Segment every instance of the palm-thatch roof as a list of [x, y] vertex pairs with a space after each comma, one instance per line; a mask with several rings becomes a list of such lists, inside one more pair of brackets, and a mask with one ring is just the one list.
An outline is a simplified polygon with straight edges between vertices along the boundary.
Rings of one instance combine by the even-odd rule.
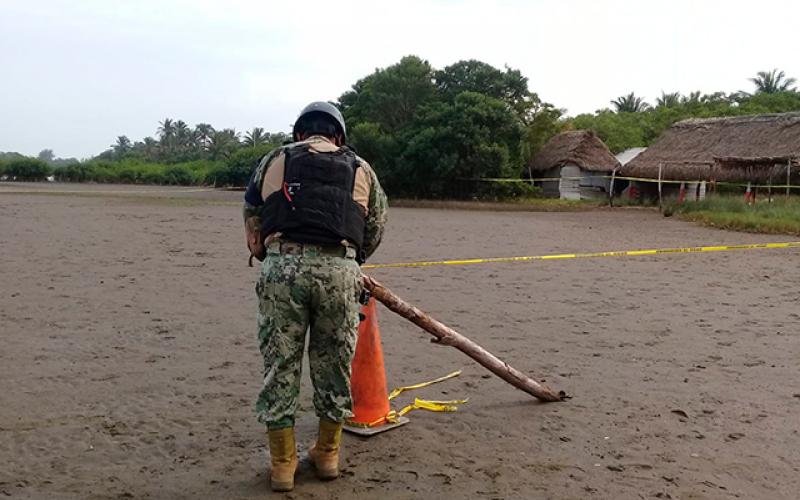
[[662, 179], [674, 180], [764, 181], [781, 170], [774, 165], [785, 164], [800, 157], [800, 112], [789, 113], [704, 119], [689, 119], [677, 123], [663, 133], [661, 137], [644, 152], [620, 169], [619, 174], [624, 176], [658, 179], [659, 164], [662, 168]]
[[531, 170], [538, 171], [543, 171], [570, 164], [576, 165], [587, 171], [610, 172], [621, 165], [594, 131], [584, 130], [563, 132], [557, 135], [547, 142], [544, 146], [532, 159], [530, 163]]
[[711, 177], [718, 181], [752, 181], [760, 183], [772, 182], [786, 179], [787, 167], [794, 168], [798, 163], [798, 158], [789, 156], [772, 156], [768, 157], [714, 157], [715, 164]]

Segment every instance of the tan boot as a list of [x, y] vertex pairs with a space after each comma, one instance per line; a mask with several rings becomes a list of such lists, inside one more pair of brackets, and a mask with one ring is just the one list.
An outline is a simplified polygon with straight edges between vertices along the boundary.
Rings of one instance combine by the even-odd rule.
[[293, 427], [289, 427], [280, 429], [268, 431], [268, 436], [271, 459], [271, 487], [273, 491], [283, 492], [292, 490], [294, 486], [294, 478], [298, 462], [297, 458], [295, 436]]
[[316, 444], [309, 449], [309, 454], [315, 466], [318, 478], [327, 480], [339, 477], [339, 453], [343, 424], [335, 422], [322, 418], [319, 424], [319, 432]]

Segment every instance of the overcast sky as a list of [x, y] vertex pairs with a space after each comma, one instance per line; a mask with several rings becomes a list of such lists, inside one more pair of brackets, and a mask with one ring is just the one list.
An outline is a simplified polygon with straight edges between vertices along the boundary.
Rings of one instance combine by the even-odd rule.
[[244, 131], [258, 125], [270, 131], [288, 131], [299, 109], [312, 100], [335, 100], [358, 79], [409, 54], [419, 55], [438, 69], [462, 59], [478, 59], [500, 68], [506, 65], [521, 70], [540, 97], [573, 115], [606, 107], [611, 99], [632, 91], [651, 102], [663, 91], [721, 91], [751, 90], [749, 78], [758, 71], [779, 68], [800, 79], [800, 1], [684, 1], [528, 0], [491, 2], [486, 0], [277, 2], [262, 0], [0, 0], [0, 150], [34, 155], [44, 148], [52, 148], [59, 157], [86, 157], [101, 152], [123, 134], [135, 141], [156, 133], [159, 121], [167, 117]]

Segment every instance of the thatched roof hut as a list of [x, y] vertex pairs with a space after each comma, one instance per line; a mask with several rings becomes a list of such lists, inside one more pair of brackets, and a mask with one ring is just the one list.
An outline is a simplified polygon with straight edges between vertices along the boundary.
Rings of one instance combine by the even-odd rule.
[[622, 176], [658, 179], [659, 164], [662, 168], [662, 178], [669, 180], [684, 180], [755, 181], [766, 180], [772, 173], [775, 164], [783, 164], [785, 169], [786, 162], [800, 157], [800, 113], [789, 113], [704, 119], [691, 119], [678, 122], [668, 129], [658, 140], [619, 171]]
[[759, 183], [774, 182], [779, 180], [786, 179], [787, 165], [793, 168], [798, 164], [798, 159], [790, 156], [771, 156], [769, 157], [715, 157], [712, 175], [715, 180], [731, 182], [746, 180]]
[[569, 165], [576, 165], [584, 170], [598, 172], [610, 172], [621, 165], [594, 131], [589, 130], [566, 131], [553, 137], [531, 160], [530, 167], [532, 171], [545, 171], [557, 167]]

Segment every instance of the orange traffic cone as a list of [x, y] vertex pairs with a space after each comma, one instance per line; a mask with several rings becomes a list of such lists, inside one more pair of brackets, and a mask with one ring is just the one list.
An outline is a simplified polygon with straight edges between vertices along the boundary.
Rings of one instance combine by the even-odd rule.
[[352, 365], [351, 388], [354, 416], [345, 423], [344, 430], [367, 437], [399, 426], [408, 422], [408, 418], [396, 416], [389, 420], [391, 409], [389, 403], [383, 355], [377, 318], [377, 309], [375, 299], [371, 298], [366, 306], [362, 306], [362, 313], [365, 317], [359, 326], [357, 343]]

